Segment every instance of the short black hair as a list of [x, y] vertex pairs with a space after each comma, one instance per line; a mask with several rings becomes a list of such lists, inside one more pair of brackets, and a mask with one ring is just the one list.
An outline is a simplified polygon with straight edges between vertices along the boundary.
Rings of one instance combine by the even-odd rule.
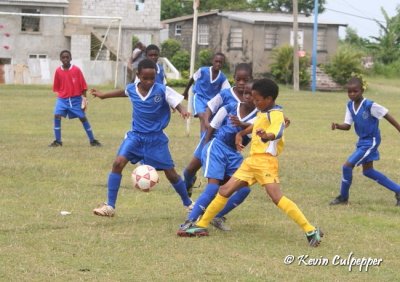
[[142, 69], [145, 69], [152, 68], [156, 70], [157, 69], [156, 65], [152, 60], [148, 59], [145, 59], [141, 61], [138, 65], [138, 72], [140, 73]]
[[241, 70], [247, 71], [248, 72], [250, 77], [252, 77], [252, 68], [250, 64], [246, 63], [239, 63], [236, 67], [234, 73], [235, 76], [237, 72]]
[[363, 82], [362, 78], [354, 76], [352, 77], [351, 77], [347, 83], [347, 85], [354, 84], [358, 85], [362, 87], [363, 86]]
[[274, 101], [278, 96], [279, 90], [279, 89], [278, 85], [272, 80], [268, 78], [264, 78], [266, 79], [261, 79], [257, 80], [253, 83], [252, 90], [254, 90], [258, 92], [263, 98], [272, 97]]
[[222, 56], [225, 60], [225, 56], [222, 52], [218, 52], [214, 54], [213, 58], [215, 58], [217, 56]]
[[149, 51], [155, 50], [159, 52], [157, 53], [160, 53], [160, 50], [158, 46], [154, 44], [151, 44], [147, 46], [145, 51], [146, 55]]
[[63, 53], [68, 53], [71, 58], [72, 56], [72, 55], [70, 51], [68, 50], [62, 50], [60, 53], [60, 57], [61, 57]]

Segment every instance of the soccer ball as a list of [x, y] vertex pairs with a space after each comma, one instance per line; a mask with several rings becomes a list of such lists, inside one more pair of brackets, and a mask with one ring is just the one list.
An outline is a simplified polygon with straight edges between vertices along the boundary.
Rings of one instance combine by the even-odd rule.
[[132, 177], [133, 185], [136, 188], [142, 190], [140, 191], [149, 192], [159, 181], [159, 176], [155, 168], [151, 166], [147, 165], [140, 165], [133, 170], [131, 177]]

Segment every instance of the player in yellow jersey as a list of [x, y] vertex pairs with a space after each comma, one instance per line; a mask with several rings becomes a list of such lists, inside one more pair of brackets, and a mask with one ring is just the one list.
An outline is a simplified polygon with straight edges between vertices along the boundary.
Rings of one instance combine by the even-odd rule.
[[246, 158], [238, 169], [225, 185], [221, 186], [217, 195], [208, 207], [200, 220], [193, 226], [186, 230], [188, 236], [207, 236], [208, 232], [207, 228], [210, 222], [219, 211], [223, 209], [229, 198], [234, 192], [245, 186], [249, 186], [257, 182], [264, 187], [265, 191], [275, 204], [303, 229], [310, 246], [317, 247], [321, 241], [323, 234], [321, 230], [311, 225], [301, 211], [293, 201], [284, 196], [280, 188], [278, 173], [278, 156], [284, 148], [284, 140], [283, 135], [285, 124], [282, 108], [275, 103], [279, 90], [278, 85], [273, 81], [269, 79], [262, 79], [254, 82], [252, 89], [253, 102], [260, 112], [258, 113], [254, 124], [236, 134], [236, 146], [239, 151], [243, 150], [242, 141], [242, 137], [252, 132], [250, 156]]

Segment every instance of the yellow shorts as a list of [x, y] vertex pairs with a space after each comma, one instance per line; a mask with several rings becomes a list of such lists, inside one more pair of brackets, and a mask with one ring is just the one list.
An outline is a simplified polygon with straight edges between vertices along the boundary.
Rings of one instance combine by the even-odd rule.
[[245, 159], [241, 165], [234, 174], [233, 177], [246, 182], [250, 185], [254, 184], [256, 182], [262, 185], [274, 183], [279, 183], [278, 170], [278, 158], [268, 154], [257, 154], [249, 157]]

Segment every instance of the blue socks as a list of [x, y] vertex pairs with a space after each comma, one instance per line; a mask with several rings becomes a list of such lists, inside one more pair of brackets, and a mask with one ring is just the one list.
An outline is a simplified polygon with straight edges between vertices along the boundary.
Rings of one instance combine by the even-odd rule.
[[391, 180], [387, 177], [378, 171], [377, 171], [372, 168], [364, 171], [363, 170], [363, 174], [367, 177], [372, 179], [376, 181], [383, 186], [392, 191], [396, 193], [399, 193], [400, 191], [400, 185], [399, 185]]
[[54, 119], [54, 130], [55, 140], [61, 142], [61, 119], [55, 118]]
[[179, 179], [177, 183], [174, 183], [176, 184], [171, 183], [176, 192], [179, 194], [182, 200], [184, 206], [189, 206], [193, 203], [192, 202], [188, 195], [185, 183], [179, 176]]
[[108, 200], [107, 204], [115, 208], [115, 204], [117, 199], [118, 191], [119, 190], [122, 177], [122, 175], [120, 174], [115, 173], [111, 172], [109, 175], [108, 182]]
[[83, 121], [82, 124], [88, 137], [90, 141], [93, 141], [94, 140], [94, 136], [90, 125], [87, 119], [84, 123]]
[[224, 216], [243, 202], [247, 197], [251, 191], [252, 190], [248, 187], [243, 187], [234, 193], [229, 199], [227, 203], [223, 209], [215, 216], [218, 218], [220, 218]]
[[340, 195], [345, 199], [348, 199], [349, 197], [349, 190], [352, 183], [352, 173], [353, 167], [343, 166], [343, 173], [342, 178]]
[[204, 212], [208, 205], [209, 205], [216, 195], [219, 189], [219, 185], [217, 184], [207, 184], [206, 188], [196, 201], [194, 206], [190, 214], [189, 214], [187, 219], [192, 221], [196, 221]]

